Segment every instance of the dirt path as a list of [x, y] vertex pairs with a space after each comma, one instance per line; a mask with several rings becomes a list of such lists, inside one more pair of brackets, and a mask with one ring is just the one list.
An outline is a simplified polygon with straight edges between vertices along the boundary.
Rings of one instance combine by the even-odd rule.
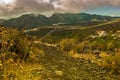
[[114, 80], [116, 79], [112, 79], [114, 78], [108, 74], [107, 75], [107, 71], [103, 70], [98, 66], [95, 64], [91, 63], [88, 61], [82, 60], [84, 59], [73, 58], [69, 56], [67, 56], [58, 51], [57, 50], [55, 47], [49, 47], [44, 46], [40, 47], [44, 50], [45, 50], [45, 55], [41, 57], [39, 57], [40, 59], [39, 64], [43, 66], [41, 68], [37, 68], [33, 70], [32, 71], [33, 75], [34, 75], [38, 78], [35, 80]]
[[66, 55], [60, 52], [57, 48], [58, 47], [53, 47], [44, 45], [40, 45], [40, 49], [44, 50], [44, 53], [46, 54], [42, 55], [38, 54], [35, 58], [37, 60], [36, 63], [33, 59], [33, 63], [27, 64], [26, 64], [25, 68], [23, 65], [23, 69], [18, 72], [20, 72], [17, 78], [17, 79], [14, 78], [10, 80], [12, 80], [42, 80], [119, 80], [119, 78], [120, 76], [117, 76], [109, 74], [106, 70], [104, 70], [99, 66], [95, 64], [90, 62], [91, 61], [86, 61], [86, 60], [78, 58], [74, 58]]

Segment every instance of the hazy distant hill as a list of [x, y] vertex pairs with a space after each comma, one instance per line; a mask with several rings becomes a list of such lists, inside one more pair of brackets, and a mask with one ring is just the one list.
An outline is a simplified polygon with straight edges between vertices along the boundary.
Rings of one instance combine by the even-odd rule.
[[0, 23], [2, 23], [4, 20], [5, 19], [0, 19]]
[[74, 26], [78, 25], [81, 26], [96, 25], [96, 24], [105, 22], [110, 21], [118, 17], [103, 16], [99, 15], [92, 15], [84, 13], [74, 14], [66, 13], [62, 14], [58, 13], [53, 14], [51, 17], [47, 17], [43, 15], [39, 15], [35, 16], [34, 14], [29, 14], [23, 15], [17, 18], [12, 18], [14, 19], [7, 20], [0, 24], [7, 26], [10, 26], [11, 28], [11, 26], [15, 28], [21, 29], [22, 28], [31, 28], [41, 26], [50, 26], [58, 24], [61, 25], [66, 25], [70, 26], [69, 25], [73, 26], [74, 24]]

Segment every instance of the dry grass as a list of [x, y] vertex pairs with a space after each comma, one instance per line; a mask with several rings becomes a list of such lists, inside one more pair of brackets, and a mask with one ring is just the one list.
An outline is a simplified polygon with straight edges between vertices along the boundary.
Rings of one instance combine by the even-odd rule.
[[10, 29], [2, 27], [0, 27], [0, 79], [4, 80], [15, 79], [16, 79], [16, 77], [21, 75], [22, 74], [24, 73], [21, 71], [24, 71], [24, 67], [26, 67], [25, 63], [28, 62], [29, 58], [30, 58], [29, 56], [33, 55], [33, 51], [35, 54], [35, 47], [32, 46], [32, 41], [30, 41], [28, 37], [25, 34], [18, 31], [14, 29]]
[[101, 67], [110, 71], [110, 73], [119, 74], [120, 72], [120, 52], [116, 52], [114, 55], [103, 53], [101, 53], [100, 57], [101, 55], [101, 58], [99, 62], [98, 62]]

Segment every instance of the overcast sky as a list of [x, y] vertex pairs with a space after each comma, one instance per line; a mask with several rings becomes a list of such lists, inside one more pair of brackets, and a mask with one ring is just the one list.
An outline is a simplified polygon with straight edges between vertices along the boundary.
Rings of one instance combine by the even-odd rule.
[[120, 0], [0, 0], [0, 18], [9, 18], [17, 16], [28, 13], [31, 13], [44, 14], [48, 16], [52, 15], [52, 13], [57, 12], [61, 12], [61, 13], [65, 12], [76, 13], [85, 12], [89, 13], [105, 15], [120, 16]]

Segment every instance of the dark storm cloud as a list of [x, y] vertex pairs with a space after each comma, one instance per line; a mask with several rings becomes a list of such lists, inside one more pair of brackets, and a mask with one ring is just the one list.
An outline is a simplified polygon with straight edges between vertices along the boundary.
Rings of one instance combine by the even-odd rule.
[[0, 4], [0, 16], [3, 17], [9, 16], [9, 17], [22, 14], [25, 13], [47, 13], [48, 16], [49, 13], [56, 12], [70, 12], [74, 13], [86, 10], [86, 9], [90, 9], [102, 7], [120, 7], [120, 0], [14, 0], [16, 1], [10, 4], [4, 5], [6, 4]]

